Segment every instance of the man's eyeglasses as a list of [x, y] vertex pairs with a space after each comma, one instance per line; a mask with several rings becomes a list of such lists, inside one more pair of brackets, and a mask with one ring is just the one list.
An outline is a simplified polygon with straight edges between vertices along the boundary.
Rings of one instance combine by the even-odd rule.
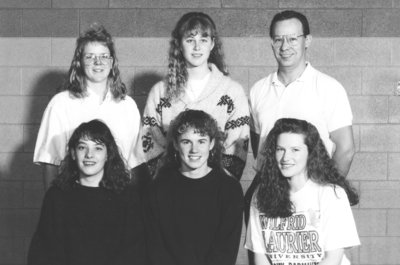
[[107, 64], [114, 58], [109, 54], [106, 53], [102, 54], [98, 54], [98, 55], [91, 53], [87, 53], [89, 54], [84, 54], [83, 59], [84, 63], [87, 65], [93, 64], [98, 60], [103, 64]]
[[290, 34], [288, 35], [279, 35], [273, 36], [271, 41], [273, 46], [276, 47], [281, 47], [284, 41], [285, 39], [287, 43], [290, 47], [297, 46], [299, 43], [299, 37], [305, 37], [304, 33], [303, 35]]

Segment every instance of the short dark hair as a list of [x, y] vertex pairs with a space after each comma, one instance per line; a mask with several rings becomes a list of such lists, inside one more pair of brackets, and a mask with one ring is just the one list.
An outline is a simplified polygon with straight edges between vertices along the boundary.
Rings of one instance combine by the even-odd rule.
[[174, 142], [177, 142], [179, 136], [185, 133], [189, 129], [193, 129], [200, 134], [209, 136], [211, 141], [214, 140], [214, 146], [210, 152], [211, 154], [208, 159], [208, 165], [212, 168], [222, 170], [222, 153], [224, 149], [223, 142], [225, 138], [218, 125], [217, 121], [209, 114], [201, 110], [187, 109], [189, 110], [182, 111], [171, 123], [168, 133], [168, 139], [167, 148], [163, 158], [163, 162], [160, 170], [172, 168], [178, 168], [181, 166], [179, 158], [175, 158], [176, 151], [174, 146]]
[[282, 21], [294, 18], [298, 19], [301, 23], [302, 24], [303, 32], [304, 35], [308, 35], [310, 34], [310, 30], [309, 23], [306, 17], [306, 16], [299, 12], [291, 10], [286, 10], [276, 14], [273, 18], [270, 25], [270, 29], [269, 34], [271, 38], [273, 37], [274, 33], [274, 28], [276, 23]]

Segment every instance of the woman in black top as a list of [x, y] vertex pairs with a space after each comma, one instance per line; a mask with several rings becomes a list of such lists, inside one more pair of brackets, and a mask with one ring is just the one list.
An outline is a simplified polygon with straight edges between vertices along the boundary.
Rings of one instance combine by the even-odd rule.
[[61, 172], [45, 195], [38, 227], [33, 237], [28, 254], [28, 265], [77, 265], [144, 264], [144, 241], [143, 224], [140, 213], [140, 204], [139, 197], [133, 186], [130, 185], [131, 178], [112, 135], [108, 127], [102, 121], [94, 120], [87, 123], [82, 123], [73, 133], [68, 144], [68, 154], [63, 163]]
[[147, 238], [150, 263], [154, 265], [214, 265], [235, 264], [240, 238], [242, 224], [243, 196], [242, 190], [238, 181], [224, 172], [221, 165], [222, 138], [215, 120], [205, 112], [197, 110], [188, 110], [179, 114], [171, 125], [168, 136], [169, 140], [164, 162], [150, 188], [147, 208]]

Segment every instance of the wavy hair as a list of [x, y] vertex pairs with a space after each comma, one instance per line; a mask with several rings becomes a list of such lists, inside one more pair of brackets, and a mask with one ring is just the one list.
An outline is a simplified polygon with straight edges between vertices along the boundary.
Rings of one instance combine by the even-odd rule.
[[278, 136], [283, 133], [290, 133], [299, 134], [304, 136], [304, 142], [308, 150], [308, 156], [306, 166], [306, 171], [309, 178], [315, 182], [324, 185], [333, 185], [333, 187], [340, 186], [345, 190], [351, 205], [357, 204], [359, 200], [358, 193], [344, 176], [340, 175], [328, 153], [316, 127], [307, 121], [289, 118], [284, 118], [278, 120], [268, 135], [262, 149], [262, 154], [265, 158], [261, 168], [261, 177], [257, 195], [257, 208], [269, 217], [287, 217], [293, 214], [294, 209], [290, 200], [290, 196], [289, 192], [290, 188], [287, 179], [283, 177], [279, 169], [275, 156]]
[[207, 163], [212, 169], [223, 170], [222, 162], [223, 142], [224, 138], [223, 133], [219, 130], [217, 122], [214, 118], [205, 112], [200, 110], [189, 110], [182, 111], [171, 123], [167, 137], [168, 141], [166, 150], [162, 160], [162, 162], [160, 170], [175, 168], [180, 168], [181, 162], [173, 143], [178, 143], [178, 137], [190, 129], [194, 129], [198, 133], [202, 135], [207, 135], [210, 137], [210, 141], [214, 140], [214, 146], [210, 152]]
[[81, 139], [87, 139], [95, 142], [104, 144], [106, 146], [107, 154], [107, 160], [104, 166], [104, 174], [102, 179], [100, 182], [100, 186], [118, 193], [124, 189], [130, 182], [130, 174], [116, 144], [115, 140], [109, 128], [101, 120], [93, 120], [86, 123], [83, 123], [75, 129], [68, 143], [68, 153], [61, 166], [61, 172], [53, 182], [52, 184], [60, 189], [67, 190], [72, 188], [78, 184], [80, 173], [77, 163], [73, 158], [72, 154], [76, 149]]
[[224, 58], [222, 48], [222, 43], [216, 29], [216, 25], [209, 15], [201, 12], [188, 12], [180, 18], [171, 34], [170, 46], [169, 51], [167, 82], [167, 94], [170, 99], [179, 97], [184, 90], [188, 77], [186, 62], [182, 52], [182, 40], [189, 36], [193, 36], [200, 34], [204, 37], [210, 37], [214, 42], [214, 46], [208, 59], [208, 63], [213, 63], [224, 75], [228, 75], [228, 71], [224, 62]]
[[121, 80], [116, 53], [113, 40], [111, 36], [102, 25], [95, 23], [90, 25], [89, 29], [79, 36], [76, 42], [76, 46], [74, 54], [68, 74], [68, 80], [64, 83], [63, 90], [69, 90], [75, 97], [80, 98], [85, 97], [87, 94], [86, 76], [84, 70], [83, 55], [86, 45], [90, 43], [99, 43], [108, 48], [112, 57], [112, 65], [110, 73], [108, 77], [108, 82], [107, 82], [114, 99], [119, 100], [124, 99], [127, 94], [127, 89], [125, 85]]

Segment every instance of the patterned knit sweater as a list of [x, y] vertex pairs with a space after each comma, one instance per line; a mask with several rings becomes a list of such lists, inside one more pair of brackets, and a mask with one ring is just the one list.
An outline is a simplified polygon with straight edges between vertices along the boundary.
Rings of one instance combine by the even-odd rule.
[[211, 75], [209, 80], [202, 92], [197, 99], [193, 101], [185, 93], [176, 99], [169, 99], [167, 95], [166, 83], [162, 80], [152, 88], [148, 96], [143, 119], [143, 132], [142, 136], [144, 152], [150, 167], [150, 171], [154, 172], [155, 163], [163, 153], [167, 145], [167, 141], [166, 137], [171, 121], [181, 112], [187, 109], [203, 110], [212, 116], [216, 120], [221, 131], [225, 133], [226, 138], [224, 142], [223, 165], [230, 173], [238, 179], [240, 179], [244, 168], [248, 150], [249, 132], [249, 110], [247, 98], [240, 84], [234, 81], [230, 78], [222, 74], [215, 65], [211, 64]]

